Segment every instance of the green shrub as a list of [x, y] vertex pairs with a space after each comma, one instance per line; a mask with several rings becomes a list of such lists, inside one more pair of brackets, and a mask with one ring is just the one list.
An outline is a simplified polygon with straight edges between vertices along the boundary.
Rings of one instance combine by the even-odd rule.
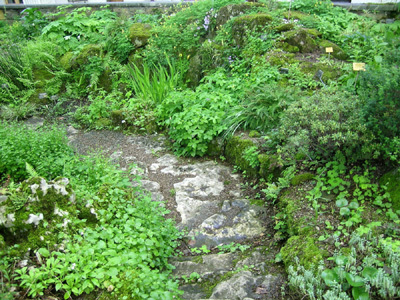
[[[381, 67], [369, 68], [362, 75], [360, 83], [360, 87], [358, 90], [360, 97], [365, 103], [362, 108], [363, 122], [373, 133], [377, 138], [379, 142], [385, 144], [386, 156], [394, 158], [396, 152], [398, 156], [398, 151], [400, 131], [400, 88], [399, 84], [400, 80], [400, 70], [398, 67], [399, 59], [395, 60], [394, 62], [392, 58], [390, 62], [384, 62]], [[395, 48], [394, 53], [400, 54], [400, 50]]]
[[336, 92], [318, 91], [310, 97], [304, 97], [298, 101], [292, 103], [285, 112], [282, 118], [279, 130], [283, 151], [293, 157], [297, 152], [302, 152], [312, 158], [328, 158], [333, 156], [336, 152], [341, 151], [351, 161], [363, 158], [370, 158], [377, 147], [372, 143], [373, 137], [369, 132], [363, 123], [359, 111], [362, 107], [362, 103], [358, 97], [345, 92]]
[[67, 145], [67, 141], [63, 131], [55, 127], [46, 129], [41, 129], [35, 130], [21, 124], [12, 124], [0, 123], [0, 177], [10, 175], [13, 180], [17, 181], [25, 179], [29, 177], [25, 167], [27, 162], [37, 171], [39, 175], [48, 179], [52, 179], [62, 174], [65, 161], [69, 159], [74, 151]]
[[158, 106], [158, 113], [161, 124], [167, 127], [169, 135], [174, 142], [173, 147], [176, 154], [181, 155], [201, 156], [205, 154], [208, 148], [209, 142], [227, 128], [223, 122], [226, 112], [235, 102], [229, 93], [220, 90], [210, 91], [206, 85], [198, 87], [196, 91], [189, 90], [185, 90], [181, 92], [173, 92]]

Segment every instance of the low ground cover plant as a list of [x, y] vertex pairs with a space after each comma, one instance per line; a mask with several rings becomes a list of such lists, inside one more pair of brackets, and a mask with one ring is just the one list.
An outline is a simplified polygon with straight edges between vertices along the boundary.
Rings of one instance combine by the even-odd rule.
[[[183, 3], [167, 10], [122, 17], [106, 8], [95, 11], [87, 6], [70, 10], [63, 6], [54, 14], [45, 15], [36, 9], [25, 10], [20, 19], [11, 25], [0, 22], [0, 168], [0, 182], [9, 193], [16, 193], [19, 182], [40, 176], [50, 181], [60, 176], [69, 178], [80, 211], [72, 222], [76, 229], [56, 238], [67, 242], [64, 252], [50, 247], [31, 250], [30, 257], [37, 253], [42, 260], [34, 269], [20, 268], [15, 278], [13, 255], [19, 251], [9, 240], [0, 260], [1, 280], [0, 297], [15, 297], [10, 288], [24, 289], [30, 297], [40, 297], [52, 292], [67, 298], [106, 289], [119, 299], [170, 299], [179, 294], [177, 283], [169, 278], [170, 270], [167, 259], [172, 253], [179, 235], [172, 223], [162, 218], [167, 211], [131, 190], [128, 177], [100, 157], [77, 157], [66, 143], [63, 131], [58, 128], [29, 129], [18, 123], [8, 123], [4, 120], [19, 121], [36, 114], [52, 119], [65, 118], [86, 129], [111, 129], [142, 133], [164, 130], [170, 139], [175, 155], [204, 156], [214, 138], [225, 137], [225, 142], [243, 130], [254, 130], [251, 138], [257, 141], [241, 151], [243, 158], [257, 175], [277, 168], [259, 183], [263, 200], [273, 203], [276, 209], [276, 238], [283, 246], [277, 261], [283, 260], [294, 296], [312, 299], [394, 299], [398, 296], [398, 254], [388, 249], [398, 247], [398, 206], [392, 182], [382, 183], [377, 179], [388, 170], [397, 170], [399, 161], [399, 48], [400, 20], [388, 24], [333, 6], [331, 1], [296, 0], [289, 3], [203, 0], [188, 4]], [[366, 71], [358, 73], [352, 71], [352, 62], [366, 62]], [[334, 53], [325, 53], [327, 47], [332, 48]], [[92, 207], [98, 216], [90, 213]]]

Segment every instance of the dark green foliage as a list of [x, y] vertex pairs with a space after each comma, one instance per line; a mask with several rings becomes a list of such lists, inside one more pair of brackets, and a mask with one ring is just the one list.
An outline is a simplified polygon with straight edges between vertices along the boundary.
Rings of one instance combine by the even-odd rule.
[[400, 48], [394, 48], [388, 60], [383, 62], [381, 66], [373, 68], [368, 68], [367, 72], [363, 72], [360, 84], [358, 91], [364, 103], [362, 110], [363, 120], [367, 127], [377, 138], [379, 142], [387, 145], [386, 156], [393, 158], [398, 151], [398, 145], [400, 133], [400, 73], [399, 64]]
[[290, 153], [292, 157], [299, 152], [306, 154], [309, 158], [328, 158], [334, 155], [338, 151], [342, 151], [350, 161], [365, 158], [371, 158], [378, 145], [373, 145], [373, 137], [364, 125], [362, 125], [362, 119], [359, 113], [362, 103], [357, 97], [344, 92], [330, 92], [318, 91], [310, 97], [305, 97], [291, 104], [286, 111], [282, 118], [279, 131], [284, 150], [286, 155]]
[[72, 155], [72, 149], [68, 146], [64, 134], [60, 129], [54, 128], [49, 130], [43, 129], [34, 130], [23, 125], [0, 123], [0, 174], [1, 178], [5, 178], [5, 176], [10, 175], [12, 179], [16, 181], [28, 178], [28, 174], [26, 170], [26, 162], [30, 164], [41, 176], [51, 179], [61, 175], [63, 170], [64, 164]]

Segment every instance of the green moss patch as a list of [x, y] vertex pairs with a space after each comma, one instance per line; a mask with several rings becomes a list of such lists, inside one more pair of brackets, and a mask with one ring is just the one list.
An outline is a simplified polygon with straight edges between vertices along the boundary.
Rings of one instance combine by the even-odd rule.
[[390, 194], [392, 202], [392, 207], [393, 211], [395, 211], [400, 210], [400, 169], [396, 169], [385, 174], [380, 178], [379, 183], [382, 186], [386, 185], [387, 189], [387, 192]]
[[283, 40], [288, 44], [299, 49], [299, 52], [304, 53], [310, 53], [314, 51], [318, 48], [317, 45], [316, 41], [314, 40], [315, 36], [314, 35], [309, 33], [307, 29], [301, 28], [293, 30], [284, 33], [283, 36]]
[[348, 59], [348, 55], [344, 52], [344, 50], [334, 43], [330, 41], [326, 40], [323, 40], [318, 43], [318, 44], [324, 53], [327, 47], [331, 47], [333, 48], [333, 52], [330, 55], [340, 60], [344, 60]]
[[257, 14], [252, 14], [239, 17], [235, 18], [232, 25], [232, 34], [235, 41], [237, 45], [243, 46], [247, 33], [253, 31], [260, 31], [274, 19], [270, 15], [263, 13], [259, 13]]
[[241, 170], [245, 172], [250, 176], [255, 177], [257, 173], [257, 169], [250, 166], [250, 164], [244, 157], [245, 150], [251, 147], [253, 147], [256, 145], [250, 140], [246, 139], [242, 139], [237, 136], [233, 136], [227, 143], [225, 150], [225, 156], [229, 162], [237, 166]]
[[223, 7], [218, 11], [218, 15], [216, 21], [217, 28], [224, 25], [224, 24], [232, 18], [241, 15], [250, 10], [258, 7], [262, 7], [265, 5], [261, 3], [256, 3], [246, 2], [248, 3], [234, 4], [228, 5]]
[[280, 252], [286, 269], [291, 265], [295, 265], [295, 257], [299, 257], [299, 263], [307, 269], [311, 269], [311, 266], [316, 266], [323, 259], [323, 255], [321, 251], [315, 244], [315, 239], [309, 236], [292, 236], [287, 242]]
[[299, 174], [293, 177], [291, 181], [291, 185], [296, 186], [306, 181], [312, 180], [314, 178], [314, 174], [306, 172], [306, 173]]
[[135, 23], [134, 25], [133, 23], [129, 29], [129, 37], [133, 45], [137, 48], [143, 47], [147, 44], [148, 40], [151, 36], [151, 30], [152, 26], [148, 24], [142, 23]]

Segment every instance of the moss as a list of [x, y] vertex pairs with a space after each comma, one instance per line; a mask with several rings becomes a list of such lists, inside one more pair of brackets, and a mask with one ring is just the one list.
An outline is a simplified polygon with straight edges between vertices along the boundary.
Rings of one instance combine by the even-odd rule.
[[266, 58], [268, 62], [272, 65], [284, 67], [284, 66], [288, 66], [296, 62], [295, 54], [291, 53], [287, 53], [282, 51], [275, 51], [277, 50], [267, 53]]
[[72, 60], [74, 56], [73, 52], [67, 52], [61, 57], [60, 61], [60, 65], [65, 69], [63, 70], [70, 71], [72, 68]]
[[[11, 226], [1, 228], [5, 238], [8, 241], [21, 244], [20, 248], [21, 254], [29, 248], [34, 249], [42, 247], [53, 246], [56, 242], [59, 231], [68, 231], [68, 222], [76, 216], [76, 207], [73, 203], [73, 191], [65, 184], [64, 180], [61, 182], [56, 181], [50, 182], [46, 182], [43, 178], [35, 177], [22, 183], [19, 189], [7, 199], [8, 200], [0, 205], [5, 207], [6, 214], [14, 214], [14, 220]], [[33, 215], [38, 216], [37, 222], [26, 223]]]
[[201, 264], [203, 263], [203, 259], [202, 255], [198, 255], [200, 256], [194, 256], [192, 259], [193, 262], [197, 264]]
[[85, 46], [75, 58], [71, 60], [72, 66], [72, 68], [76, 68], [86, 64], [89, 62], [89, 58], [95, 56], [99, 56], [101, 57], [103, 55], [102, 46], [97, 44], [90, 44]]
[[37, 89], [44, 88], [46, 84], [47, 81], [53, 78], [53, 74], [48, 70], [46, 68], [42, 67], [43, 68], [33, 68], [32, 72], [33, 76], [33, 80], [35, 81], [35, 86]]
[[298, 215], [302, 208], [301, 201], [302, 197], [293, 197], [289, 195], [281, 196], [279, 202], [279, 206], [280, 210], [286, 217], [287, 232], [289, 236], [293, 236], [301, 234], [308, 234], [312, 231], [312, 227], [308, 225], [309, 220], [307, 215]]
[[216, 19], [216, 24], [217, 28], [219, 28], [232, 18], [241, 15], [250, 10], [259, 7], [263, 7], [264, 5], [260, 3], [253, 3], [248, 2], [244, 3], [238, 4], [233, 4], [222, 7], [218, 12], [218, 15]]
[[258, 156], [259, 163], [260, 161], [259, 175], [267, 181], [278, 178], [281, 173], [281, 169], [279, 165], [278, 164], [278, 158], [276, 155], [260, 154]]
[[319, 248], [314, 244], [316, 243], [315, 239], [309, 236], [292, 236], [287, 242], [280, 252], [286, 269], [291, 265], [295, 265], [295, 257], [299, 258], [300, 265], [304, 266], [306, 269], [310, 269], [312, 265], [316, 266], [323, 258], [323, 255]]
[[245, 42], [245, 38], [248, 32], [254, 31], [261, 32], [265, 26], [270, 23], [274, 19], [270, 15], [263, 13], [258, 13], [256, 14], [252, 14], [239, 17], [233, 20], [232, 29], [232, 35], [237, 45], [243, 46]]
[[320, 37], [322, 34], [316, 29], [307, 29], [309, 28], [305, 29], [307, 28], [304, 29], [308, 32], [307, 33], [315, 37]]
[[286, 23], [288, 24], [282, 24], [278, 26], [274, 27], [274, 30], [280, 33], [280, 32], [284, 32], [292, 30], [294, 28], [294, 24], [290, 23]]
[[278, 43], [277, 46], [283, 50], [290, 53], [296, 53], [300, 52], [300, 51], [299, 47], [292, 45], [289, 44], [285, 42], [281, 43]]
[[265, 201], [262, 199], [251, 199], [249, 200], [251, 205], [255, 205], [257, 206], [264, 207], [265, 205]]
[[249, 137], [253, 138], [257, 138], [261, 137], [261, 135], [258, 131], [254, 130], [251, 130], [249, 133]]
[[329, 54], [332, 56], [340, 60], [344, 60], [348, 59], [348, 55], [344, 52], [344, 50], [334, 43], [330, 41], [326, 40], [323, 40], [319, 42], [319, 45], [322, 51], [325, 52], [325, 49], [328, 47], [332, 47], [333, 49], [333, 53]]
[[283, 15], [286, 19], [291, 19], [304, 20], [304, 19], [309, 17], [310, 15], [307, 14], [299, 11], [286, 11], [288, 12], [284, 12]]
[[306, 172], [306, 173], [299, 174], [293, 177], [291, 181], [291, 185], [296, 186], [306, 181], [312, 180], [314, 178], [314, 174]]
[[99, 78], [97, 85], [97, 87], [104, 90], [108, 92], [111, 92], [112, 88], [112, 78], [111, 80], [112, 72], [111, 70], [108, 66], [102, 73]]
[[130, 26], [129, 31], [129, 37], [132, 43], [135, 47], [135, 48], [139, 48], [144, 46], [147, 44], [148, 40], [151, 36], [151, 30], [152, 26], [150, 24], [140, 23], [135, 23]]
[[225, 150], [225, 156], [229, 162], [233, 164], [238, 167], [241, 171], [246, 172], [247, 175], [254, 178], [257, 174], [257, 169], [251, 167], [248, 161], [244, 158], [244, 154], [245, 150], [251, 147], [253, 147], [256, 145], [250, 140], [246, 139], [242, 139], [237, 136], [233, 136], [227, 143]]
[[322, 79], [324, 82], [332, 80], [333, 81], [337, 80], [342, 74], [342, 70], [322, 63], [314, 63], [304, 61], [300, 63], [300, 67], [303, 72], [311, 75], [315, 75], [318, 71], [319, 70], [323, 71]]
[[390, 194], [392, 202], [392, 208], [395, 212], [400, 209], [400, 168], [393, 170], [385, 174], [379, 179], [379, 183], [382, 187], [386, 185], [387, 189], [387, 192]]
[[190, 58], [188, 71], [186, 73], [185, 78], [187, 83], [190, 88], [194, 88], [198, 86], [200, 81], [201, 80], [203, 76], [203, 72], [202, 71], [203, 69], [202, 58], [201, 56], [196, 54], [196, 55]]
[[308, 53], [312, 52], [317, 49], [317, 44], [315, 40], [314, 41], [314, 36], [308, 33], [307, 29], [301, 28], [293, 30], [284, 33], [283, 36], [283, 40], [289, 45], [297, 47], [301, 53]]

